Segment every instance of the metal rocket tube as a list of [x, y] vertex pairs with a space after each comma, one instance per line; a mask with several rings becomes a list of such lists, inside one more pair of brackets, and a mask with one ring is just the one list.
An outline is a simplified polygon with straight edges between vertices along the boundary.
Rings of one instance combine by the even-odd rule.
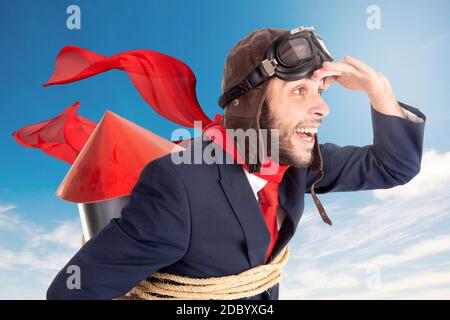
[[112, 219], [121, 217], [122, 209], [129, 203], [130, 196], [124, 196], [122, 197], [100, 201], [78, 204], [78, 207], [81, 221], [84, 238], [86, 242], [101, 231]]

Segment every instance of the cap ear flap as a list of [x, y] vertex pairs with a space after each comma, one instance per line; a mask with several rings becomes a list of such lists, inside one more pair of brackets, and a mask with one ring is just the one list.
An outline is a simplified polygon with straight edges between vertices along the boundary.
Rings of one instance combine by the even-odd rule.
[[264, 100], [265, 100], [269, 81], [265, 81], [265, 82], [250, 90], [238, 98], [231, 101], [226, 107], [229, 114], [237, 117], [252, 118], [257, 117], [257, 113], [258, 113]]
[[248, 167], [248, 171], [251, 173], [259, 172], [261, 168], [263, 159], [261, 159], [260, 155], [264, 154], [264, 145], [260, 130], [259, 119], [264, 102], [266, 98], [269, 81], [266, 81], [252, 89], [239, 98], [239, 103], [230, 103], [226, 106], [225, 119], [227, 129], [241, 129], [245, 131], [249, 129], [256, 130], [257, 141], [246, 141], [242, 145], [242, 141], [238, 141], [237, 146], [240, 153], [245, 152], [245, 161]]

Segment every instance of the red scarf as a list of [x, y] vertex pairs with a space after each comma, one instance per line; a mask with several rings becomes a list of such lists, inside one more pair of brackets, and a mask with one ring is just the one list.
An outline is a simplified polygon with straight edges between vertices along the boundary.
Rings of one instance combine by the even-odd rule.
[[[284, 174], [289, 167], [289, 165], [282, 166], [271, 160], [267, 160], [262, 163], [261, 173], [253, 173], [257, 176], [267, 181], [266, 185], [258, 193], [260, 207], [270, 234], [271, 240], [266, 253], [266, 262], [269, 257], [278, 239], [277, 213], [278, 201], [278, 186], [282, 179]], [[226, 129], [223, 125], [223, 117], [217, 113], [213, 121], [202, 129], [203, 135], [209, 136], [211, 140], [218, 144], [224, 151], [232, 156], [244, 169], [248, 171], [248, 166], [243, 160], [230, 136], [226, 134]]]
[[[50, 79], [44, 86], [71, 83], [114, 69], [121, 70], [127, 73], [138, 91], [149, 105], [161, 116], [182, 126], [193, 127], [196, 120], [207, 124], [211, 122], [202, 109], [198, 102], [196, 94], [196, 77], [190, 67], [181, 61], [170, 56], [151, 50], [134, 50], [123, 52], [107, 57], [86, 49], [74, 46], [65, 46], [57, 56], [54, 72]], [[51, 120], [24, 127], [14, 132], [13, 135], [20, 144], [27, 147], [38, 148], [50, 155], [67, 162], [73, 164], [76, 158], [96, 126], [96, 123], [86, 118], [79, 116], [76, 111], [79, 106], [78, 102]], [[177, 144], [181, 141], [173, 141]]]

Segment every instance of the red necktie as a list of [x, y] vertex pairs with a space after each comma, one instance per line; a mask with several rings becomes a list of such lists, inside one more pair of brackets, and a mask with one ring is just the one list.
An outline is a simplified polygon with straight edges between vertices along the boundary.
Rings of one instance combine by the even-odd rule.
[[278, 238], [277, 216], [278, 198], [278, 183], [268, 182], [258, 193], [261, 211], [262, 210], [265, 221], [270, 233], [271, 241], [266, 254], [266, 262], [269, 257], [273, 249]]
[[260, 207], [262, 212], [271, 237], [271, 241], [269, 245], [268, 249], [266, 253], [266, 262], [273, 250], [278, 238], [277, 211], [278, 203], [278, 191], [279, 185], [282, 179], [285, 172], [290, 166], [282, 166], [280, 165], [277, 172], [273, 174], [263, 176], [256, 173], [256, 175], [268, 181], [264, 187], [258, 192]]

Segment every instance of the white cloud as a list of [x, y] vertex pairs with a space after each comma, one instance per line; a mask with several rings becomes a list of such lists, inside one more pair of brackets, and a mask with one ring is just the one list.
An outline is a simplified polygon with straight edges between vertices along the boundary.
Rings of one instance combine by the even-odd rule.
[[17, 207], [14, 205], [0, 205], [0, 213], [2, 213], [13, 209]]
[[[339, 199], [339, 203], [326, 203], [328, 195], [321, 198], [334, 224], [332, 228], [324, 225], [315, 210], [306, 210], [298, 228], [296, 236], [290, 243], [291, 256], [284, 270], [284, 279], [280, 286], [280, 299], [448, 299], [450, 295], [450, 197], [450, 169], [450, 153], [442, 153], [431, 151], [425, 154], [421, 173], [407, 185], [394, 189], [363, 193], [340, 193], [332, 196]], [[365, 202], [360, 194], [375, 195], [375, 199]], [[308, 201], [305, 208], [314, 208], [312, 201]], [[440, 187], [436, 190], [433, 183]], [[361, 204], [357, 206], [358, 198]]]
[[446, 252], [450, 252], [450, 235], [440, 235], [431, 239], [423, 240], [418, 243], [406, 248], [400, 252], [393, 254], [385, 254], [375, 257], [368, 262], [368, 264], [376, 265], [380, 267], [395, 267], [404, 263], [418, 259], [422, 259], [435, 254]]
[[45, 233], [37, 233], [33, 239], [30, 239], [30, 246], [35, 247], [44, 244], [47, 242], [55, 244], [61, 246], [66, 246], [73, 249], [80, 248], [82, 231], [80, 229], [80, 224], [77, 219], [76, 221], [65, 221], [52, 231]]
[[318, 220], [316, 211], [305, 212], [305, 216], [313, 216], [314, 219], [301, 220], [299, 228], [299, 234], [307, 243], [309, 250], [302, 249], [292, 255], [307, 261], [323, 257], [351, 252], [362, 253], [369, 245], [373, 250], [380, 251], [390, 247], [401, 247], [409, 241], [421, 238], [420, 230], [430, 228], [444, 221], [448, 221], [450, 206], [450, 195], [443, 198], [431, 198], [426, 201], [420, 200], [412, 201], [406, 204], [395, 201], [381, 202], [365, 207], [361, 210], [350, 207], [355, 197], [348, 194], [341, 194], [342, 198], [348, 199], [349, 207], [341, 205], [338, 210], [328, 210], [334, 224], [331, 229]]
[[441, 193], [445, 192], [450, 193], [445, 187], [450, 184], [450, 152], [442, 153], [435, 150], [431, 150], [423, 153], [422, 165], [420, 173], [415, 178], [405, 185], [396, 187], [391, 189], [381, 190], [374, 191], [374, 196], [378, 199], [383, 200], [394, 199], [403, 201], [407, 201], [434, 194], [435, 193]]
[[[408, 205], [400, 203], [380, 203], [365, 208], [365, 214], [356, 214], [356, 210], [342, 208], [332, 219], [335, 223], [332, 229], [324, 227], [318, 218], [300, 224], [298, 234], [291, 243], [291, 257], [284, 271], [285, 275], [280, 290], [280, 299], [399, 299], [428, 297], [442, 298], [443, 293], [450, 291], [450, 262], [450, 237], [448, 233], [450, 226], [450, 196], [437, 208], [433, 208], [435, 202], [412, 203]], [[375, 290], [369, 286], [372, 277], [379, 277], [380, 288]], [[445, 288], [435, 288], [440, 285]]]
[[357, 290], [339, 294], [328, 298], [341, 299], [384, 299], [388, 298], [393, 299], [443, 299], [447, 300], [450, 296], [450, 271], [440, 272], [430, 272], [424, 271], [424, 272], [405, 277], [397, 280], [382, 282], [378, 289], [366, 290]]
[[0, 293], [0, 299], [45, 299], [45, 293], [52, 279], [74, 254], [79, 249], [82, 230], [78, 219], [60, 222], [54, 228], [50, 229], [27, 220], [13, 210], [16, 206], [1, 206], [0, 208], [9, 208], [2, 211], [9, 214], [0, 214], [0, 281], [2, 289]]

